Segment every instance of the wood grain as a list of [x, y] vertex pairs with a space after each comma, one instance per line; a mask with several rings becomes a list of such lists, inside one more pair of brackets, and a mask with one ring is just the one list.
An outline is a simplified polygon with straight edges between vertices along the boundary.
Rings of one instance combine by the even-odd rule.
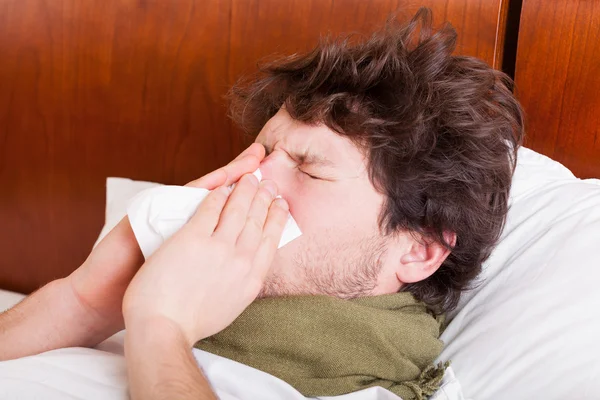
[[[104, 220], [105, 180], [108, 176], [181, 184], [225, 164], [241, 150], [243, 142], [226, 117], [223, 96], [238, 75], [254, 71], [257, 61], [273, 52], [285, 53], [302, 51], [314, 46], [320, 33], [369, 32], [382, 24], [391, 12], [400, 9], [407, 18], [417, 9], [416, 2], [380, 0], [85, 0], [0, 0], [0, 243], [0, 287], [27, 293], [52, 279], [65, 276], [84, 262]], [[504, 4], [501, 0], [429, 0], [422, 3], [433, 8], [436, 23], [449, 19], [459, 32], [459, 52], [477, 56], [496, 66], [500, 65], [498, 26]]]
[[183, 182], [229, 160], [239, 145], [229, 132], [230, 126], [223, 116], [225, 109], [221, 97], [228, 84], [224, 71], [228, 64], [227, 48], [230, 4], [219, 0], [137, 1], [113, 1], [5, 0], [0, 3], [0, 173], [1, 194], [0, 199], [0, 287], [27, 292], [50, 280], [67, 275], [84, 261], [103, 223], [106, 176], [119, 176], [170, 183]]
[[542, 0], [524, 0], [521, 20], [515, 77], [518, 95], [527, 115], [526, 145], [561, 162], [581, 178], [600, 177], [600, 39], [600, 1], [580, 0], [557, 0], [550, 2]]
[[500, 69], [503, 44], [503, 29], [498, 23], [504, 24], [507, 10], [506, 1], [498, 0], [462, 0], [458, 1], [446, 0], [426, 0], [418, 2], [407, 0], [382, 0], [376, 1], [354, 0], [247, 0], [232, 2], [231, 51], [233, 55], [229, 66], [230, 78], [233, 79], [242, 74], [254, 71], [257, 61], [272, 54], [285, 54], [308, 50], [315, 45], [320, 35], [328, 34], [369, 33], [381, 26], [388, 16], [395, 12], [401, 19], [408, 20], [421, 5], [431, 8], [434, 16], [434, 24], [439, 25], [448, 20], [459, 32], [457, 53], [479, 57], [495, 67]]

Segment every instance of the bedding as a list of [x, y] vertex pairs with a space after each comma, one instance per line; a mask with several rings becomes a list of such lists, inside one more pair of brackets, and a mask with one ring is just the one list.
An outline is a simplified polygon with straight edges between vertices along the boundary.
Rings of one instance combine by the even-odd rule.
[[[125, 331], [121, 331], [97, 346], [95, 349], [81, 348], [60, 349], [29, 357], [0, 363], [0, 399], [81, 400], [128, 400], [126, 367], [123, 348], [123, 340]], [[266, 373], [231, 360], [193, 348], [194, 355], [221, 400], [306, 400], [301, 394], [285, 382]], [[448, 367], [441, 387], [431, 400], [464, 400], [460, 385], [451, 368]], [[385, 389], [374, 387], [353, 393], [334, 397], [322, 397], [318, 399], [355, 400], [396, 400], [401, 399]], [[23, 295], [0, 290], [0, 311], [9, 308], [22, 299]]]
[[4, 290], [0, 290], [0, 313], [10, 308], [16, 304], [20, 301], [25, 297], [23, 294], [13, 292]]
[[480, 399], [546, 399], [600, 399], [600, 291], [598, 287], [600, 283], [600, 181], [595, 179], [580, 180], [559, 163], [523, 147], [519, 152], [518, 165], [513, 178], [508, 219], [499, 244], [486, 263], [477, 288], [464, 295], [457, 310], [449, 316], [450, 322], [441, 338], [447, 344], [439, 359], [452, 359], [453, 367], [463, 386], [465, 396]]

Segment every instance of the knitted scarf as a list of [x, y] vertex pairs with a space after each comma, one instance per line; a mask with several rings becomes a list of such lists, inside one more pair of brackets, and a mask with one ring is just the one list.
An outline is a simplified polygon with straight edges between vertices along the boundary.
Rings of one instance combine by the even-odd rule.
[[299, 296], [259, 299], [253, 303], [225, 330], [196, 344], [196, 348], [228, 358], [261, 370], [284, 380], [305, 396], [309, 397], [341, 395], [374, 386], [380, 386], [400, 396], [403, 400], [426, 399], [439, 388], [446, 365], [432, 365], [444, 346], [439, 339], [442, 318], [435, 318], [423, 303], [417, 302], [410, 293], [394, 294], [345, 300], [327, 296]]

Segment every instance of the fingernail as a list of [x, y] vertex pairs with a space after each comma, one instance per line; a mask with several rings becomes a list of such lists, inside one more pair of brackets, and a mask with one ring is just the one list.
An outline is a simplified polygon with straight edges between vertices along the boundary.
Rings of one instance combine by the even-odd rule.
[[277, 188], [274, 182], [269, 180], [265, 180], [260, 183], [260, 186], [264, 188], [270, 192], [273, 198], [274, 197], [277, 195]]
[[254, 186], [258, 186], [259, 183], [258, 180], [255, 176], [251, 174], [247, 174], [245, 179], [252, 183]]
[[275, 204], [279, 207], [287, 211], [289, 211], [289, 206], [287, 202], [282, 198], [278, 198], [275, 200]]
[[230, 186], [222, 186], [217, 190], [220, 190], [223, 194], [228, 195], [231, 193], [233, 188]]

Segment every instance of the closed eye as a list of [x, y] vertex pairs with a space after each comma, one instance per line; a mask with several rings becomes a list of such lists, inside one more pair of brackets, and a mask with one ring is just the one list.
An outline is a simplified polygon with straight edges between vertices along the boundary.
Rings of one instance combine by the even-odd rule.
[[[289, 158], [301, 165], [303, 160], [301, 159], [304, 157], [293, 156], [288, 152], [284, 149], [280, 149], [285, 152]], [[306, 175], [313, 180], [327, 180], [308, 173], [304, 171], [298, 167], [297, 169], [302, 173]], [[270, 145], [264, 144], [263, 145], [265, 148], [265, 157], [269, 156], [274, 150], [274, 147]]]
[[302, 173], [308, 176], [312, 179], [317, 180], [321, 180], [321, 178], [315, 176], [308, 173], [304, 171], [300, 170]]

